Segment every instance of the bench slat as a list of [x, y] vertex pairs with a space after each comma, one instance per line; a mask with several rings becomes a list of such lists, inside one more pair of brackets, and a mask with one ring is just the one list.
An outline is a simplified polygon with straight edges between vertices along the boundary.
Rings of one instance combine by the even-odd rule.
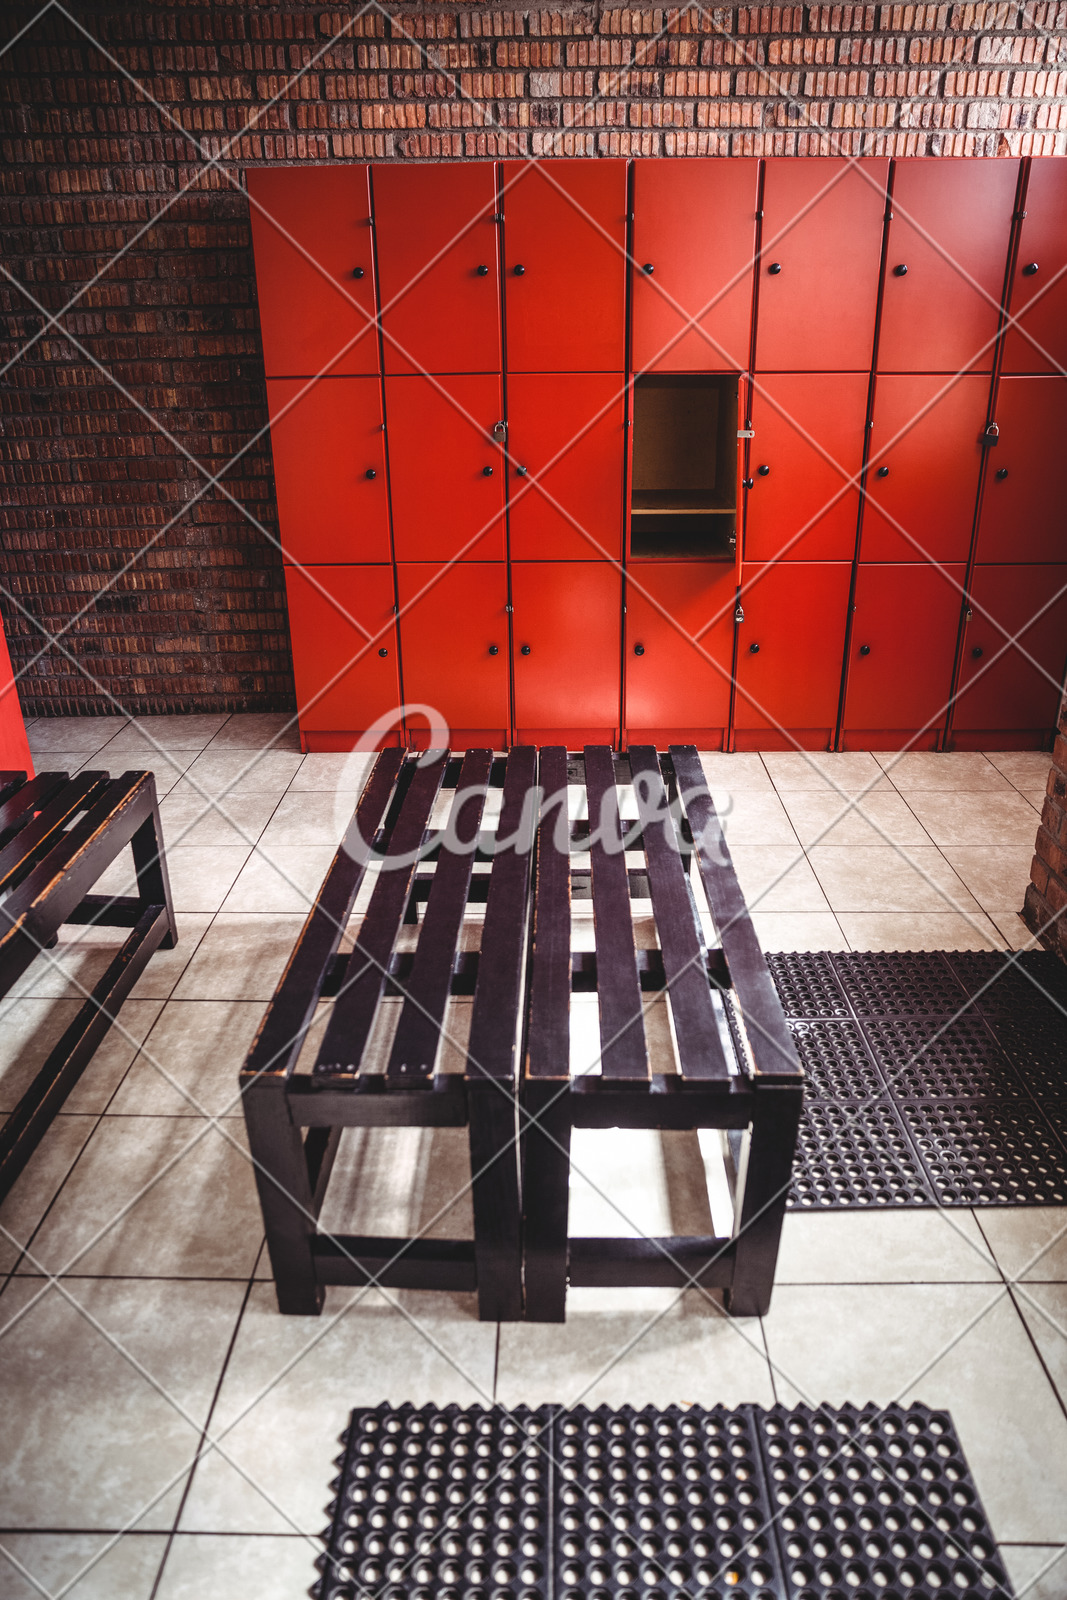
[[601, 1042], [601, 1073], [604, 1077], [647, 1078], [649, 1071], [625, 857], [621, 848], [608, 849], [605, 841], [622, 844], [613, 753], [607, 746], [586, 746], [585, 770], [590, 822], [600, 836], [590, 845], [592, 892], [598, 972], [598, 996]]
[[70, 776], [64, 772], [43, 772], [30, 781], [16, 784], [5, 782], [12, 774], [0, 774], [0, 842], [5, 848], [11, 841], [11, 837], [32, 820], [34, 812], [43, 809], [59, 792]]
[[43, 858], [43, 853], [59, 842], [61, 833], [71, 818], [94, 803], [104, 791], [108, 780], [105, 773], [92, 772], [83, 774], [58, 786], [35, 816], [26, 816], [25, 822], [0, 852], [0, 890], [6, 888], [21, 870], [27, 870]]
[[571, 925], [568, 829], [561, 825], [562, 846], [556, 842], [557, 810], [546, 810], [544, 800], [563, 797], [559, 803], [565, 807], [567, 788], [567, 753], [564, 747], [546, 747], [540, 751], [539, 778], [543, 797], [541, 817], [537, 832], [535, 883], [533, 909], [530, 1016], [527, 1037], [527, 1071], [533, 1077], [568, 1080], [570, 1059]]

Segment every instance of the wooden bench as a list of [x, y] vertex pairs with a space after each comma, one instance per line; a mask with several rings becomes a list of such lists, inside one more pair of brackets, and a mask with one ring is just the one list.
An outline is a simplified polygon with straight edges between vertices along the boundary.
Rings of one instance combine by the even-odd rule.
[[[115, 779], [100, 771], [85, 771], [72, 778], [63, 772], [44, 772], [28, 781], [25, 772], [0, 772], [0, 996], [6, 995], [40, 952], [54, 946], [60, 926], [67, 923], [131, 928], [130, 934], [0, 1130], [0, 1200], [8, 1193], [101, 1041], [154, 950], [175, 945], [177, 933], [164, 854], [154, 777], [151, 772], [129, 772]], [[138, 894], [118, 897], [89, 892], [128, 844], [132, 847]]]
[[[728, 857], [694, 749], [632, 750], [627, 758], [592, 746], [578, 759], [561, 749], [516, 748], [503, 758], [484, 750], [380, 755], [251, 1049], [240, 1082], [280, 1308], [287, 1313], [316, 1313], [328, 1283], [476, 1290], [482, 1319], [562, 1319], [567, 1283], [683, 1284], [690, 1280], [725, 1289], [731, 1312], [754, 1315], [768, 1304], [801, 1104], [803, 1075]], [[726, 1129], [736, 1196], [736, 1225], [729, 1238], [584, 1240], [568, 1238], [569, 1132], [573, 1126]], [[451, 1239], [330, 1234], [317, 1224], [345, 1126], [466, 1126], [470, 1149], [474, 1237]], [[599, 1072], [572, 1079], [570, 1068], [571, 993], [597, 993], [603, 1049]], [[641, 1015], [643, 992], [668, 989], [678, 1058], [663, 1071], [650, 1065]], [[441, 1037], [450, 996], [472, 999], [463, 1072], [440, 1072]], [[571, 897], [592, 897], [596, 951], [572, 949]], [[651, 899], [660, 946], [638, 952], [633, 937], [633, 896]], [[383, 996], [401, 1002], [383, 1063], [368, 1048]], [[689, 875], [693, 858], [723, 948], [707, 950]], [[314, 1059], [296, 1066], [321, 999], [334, 1002]], [[640, 816], [621, 821], [617, 787], [638, 780]], [[351, 951], [341, 945], [362, 889], [366, 907]], [[585, 788], [597, 835], [572, 807], [577, 785]], [[479, 949], [467, 948], [473, 906], [485, 906]]]

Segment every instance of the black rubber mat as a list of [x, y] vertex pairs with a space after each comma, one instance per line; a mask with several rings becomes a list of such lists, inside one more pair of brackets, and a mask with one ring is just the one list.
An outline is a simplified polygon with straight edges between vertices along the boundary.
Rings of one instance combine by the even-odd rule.
[[809, 1080], [789, 1203], [792, 1209], [849, 1209], [892, 1206], [986, 1206], [1059, 1204], [1067, 1195], [1067, 968], [1048, 953], [823, 953], [770, 955], [767, 959]]
[[1012, 1596], [1012, 1592], [949, 1415], [922, 1406], [874, 1408], [620, 1408], [378, 1408], [354, 1410], [346, 1432], [319, 1581], [311, 1592], [322, 1600], [605, 1600], [725, 1600], [729, 1598], [900, 1600], [906, 1595]]

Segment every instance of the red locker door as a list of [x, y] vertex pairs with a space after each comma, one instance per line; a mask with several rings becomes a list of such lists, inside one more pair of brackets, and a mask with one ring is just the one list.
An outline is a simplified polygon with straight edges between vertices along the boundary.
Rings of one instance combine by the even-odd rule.
[[784, 563], [753, 574], [744, 569], [741, 602], [744, 617], [739, 634], [734, 736], [738, 749], [828, 749], [836, 725], [851, 568], [849, 563]]
[[1061, 377], [1008, 377], [1000, 382], [996, 410], [1000, 440], [989, 452], [976, 557], [983, 563], [1015, 561], [1059, 561], [1067, 555], [1065, 512], [1067, 505], [1067, 385]]
[[881, 159], [851, 163], [838, 158], [773, 158], [766, 163], [757, 319], [756, 366], [761, 371], [870, 370], [872, 357], [888, 162]]
[[726, 371], [746, 369], [749, 357], [758, 160], [741, 158], [730, 160], [651, 160], [634, 164], [633, 298], [632, 364], [635, 371]]
[[516, 560], [588, 560], [600, 557], [622, 558], [625, 431], [624, 380], [615, 374], [524, 374], [508, 377], [511, 557]]
[[867, 476], [868, 503], [864, 515], [862, 554], [864, 561], [966, 561], [972, 533], [982, 455], [980, 439], [986, 423], [989, 377], [967, 374], [946, 389], [951, 380], [943, 375], [879, 375], [876, 382], [870, 465]]
[[[751, 563], [772, 560], [852, 560], [855, 546], [859, 501], [858, 479], [861, 467], [869, 379], [864, 373], [762, 374], [756, 379], [751, 418], [754, 436], [750, 449], [751, 489], [747, 492], [745, 559]], [[847, 488], [850, 476], [858, 486]]]
[[607, 563], [516, 563], [512, 568], [514, 704], [517, 742], [550, 743], [615, 742], [620, 713], [621, 576], [617, 568]]
[[629, 742], [694, 742], [703, 748], [720, 748], [728, 722], [736, 589], [734, 564], [719, 566], [681, 562], [647, 562], [628, 573], [624, 659], [625, 719]]
[[494, 372], [500, 370], [501, 356], [496, 167], [491, 162], [467, 164], [376, 165], [372, 178], [382, 315], [385, 372]]
[[377, 373], [379, 369], [368, 170], [364, 164], [327, 167], [255, 169], [247, 173], [264, 362], [268, 376]]
[[308, 387], [308, 379], [268, 379], [267, 389], [280, 531], [285, 559], [306, 563], [349, 562], [391, 562], [389, 511], [379, 382], [377, 378], [322, 378]]
[[504, 528], [505, 464], [503, 450], [492, 434], [503, 415], [500, 378], [483, 375], [386, 378], [385, 387], [395, 553], [397, 561], [503, 560], [505, 553]]
[[966, 623], [960, 681], [953, 722], [954, 742], [959, 748], [1044, 748], [1055, 727], [1067, 647], [1067, 565], [1003, 566], [975, 567], [971, 587], [971, 619]]
[[623, 371], [625, 347], [625, 307], [626, 163], [621, 159], [505, 163], [504, 200], [506, 265], [505, 305], [509, 370], [515, 372], [562, 371]]
[[[333, 565], [286, 570], [286, 587], [300, 728], [304, 749], [352, 749], [360, 733], [395, 711], [399, 730], [400, 695], [394, 611], [393, 573], [391, 566]], [[399, 743], [399, 733], [382, 742]]]
[[1019, 164], [1010, 160], [987, 161], [938, 158], [908, 158], [894, 162], [892, 206], [877, 365], [880, 371], [909, 372], [991, 371], [1009, 243]]
[[397, 565], [405, 705], [430, 708], [407, 719], [408, 742], [426, 746], [431, 722], [448, 724], [448, 742], [457, 747], [486, 744], [497, 749], [508, 744], [508, 634], [506, 566], [502, 563], [468, 563], [443, 571], [431, 564]]
[[931, 748], [946, 718], [962, 602], [964, 565], [941, 570], [927, 563], [893, 565], [861, 564], [858, 573], [848, 675], [844, 737], [846, 749], [896, 749], [914, 740], [916, 748]]
[[1067, 367], [1067, 162], [1060, 158], [1033, 158], [1028, 182], [1020, 241], [1011, 292], [1010, 313], [1020, 324], [1006, 335], [1002, 370], [1007, 373], [1048, 373]]

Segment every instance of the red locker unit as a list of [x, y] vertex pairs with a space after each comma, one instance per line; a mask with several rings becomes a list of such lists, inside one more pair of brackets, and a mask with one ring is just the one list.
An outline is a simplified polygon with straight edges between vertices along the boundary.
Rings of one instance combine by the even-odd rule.
[[837, 718], [851, 567], [847, 562], [796, 563], [751, 570], [746, 562], [741, 592], [743, 621], [739, 624], [735, 713], [735, 743], [738, 750], [830, 749]]
[[496, 169], [492, 163], [417, 164], [376, 166], [372, 176], [382, 315], [384, 366], [387, 374], [420, 371], [435, 373], [499, 372], [501, 365], [500, 301]]
[[999, 432], [998, 444], [989, 450], [977, 546], [977, 560], [982, 563], [1062, 561], [1067, 554], [1067, 382], [1064, 378], [1011, 376], [1000, 381], [995, 414]]
[[992, 371], [1019, 170], [1018, 161], [910, 158], [895, 161], [877, 366], [883, 372], [923, 372]]
[[973, 571], [958, 690], [952, 721], [952, 743], [959, 749], [1046, 748], [1057, 717], [1067, 653], [1067, 565], [978, 565]]
[[280, 530], [284, 559], [301, 563], [392, 562], [380, 380], [376, 377], [268, 380], [267, 390]]
[[1050, 373], [1067, 368], [1067, 161], [1061, 157], [1032, 160], [1027, 184], [1024, 213], [1011, 290], [1010, 316], [1017, 321], [1006, 333], [1002, 370], [1006, 373]]
[[500, 378], [489, 375], [447, 375], [439, 377], [404, 376], [386, 377], [385, 385], [394, 541], [397, 562], [503, 560], [505, 556], [504, 513], [505, 483], [503, 408]]
[[370, 374], [379, 372], [370, 200], [367, 165], [347, 164], [342, 166], [256, 169], [247, 172], [265, 372], [269, 376], [311, 376], [328, 371], [334, 374]]
[[739, 159], [647, 160], [635, 163], [632, 307], [632, 366], [635, 371], [742, 371], [749, 361], [759, 161]]
[[458, 749], [473, 746], [503, 747], [509, 740], [507, 569], [503, 563], [467, 563], [442, 570], [436, 564], [397, 564], [405, 705], [428, 708], [409, 718], [406, 729], [409, 744], [425, 747], [431, 740], [431, 725], [448, 727], [447, 743]]
[[515, 738], [517, 743], [616, 743], [620, 721], [620, 675], [622, 580], [618, 568], [605, 562], [525, 563], [512, 565], [513, 651]]
[[570, 373], [562, 374], [519, 374], [508, 378], [509, 521], [512, 560], [562, 560], [621, 559], [623, 532], [623, 473], [625, 442], [625, 386], [616, 374]]
[[400, 743], [400, 697], [392, 567], [351, 564], [286, 569], [286, 584], [301, 742], [303, 750], [334, 751], [353, 750], [362, 732], [386, 718], [397, 731], [384, 733], [377, 746]]
[[861, 563], [858, 571], [847, 680], [842, 748], [857, 750], [914, 748], [935, 749], [946, 721], [962, 604], [964, 565], [941, 569], [928, 563], [895, 564]]
[[647, 561], [632, 565], [627, 575], [624, 656], [624, 714], [628, 743], [693, 742], [701, 748], [721, 749], [728, 727], [734, 627], [735, 573], [733, 564]]
[[506, 162], [504, 166], [505, 307], [508, 367], [511, 372], [570, 371], [623, 371], [625, 360], [625, 317], [627, 178], [625, 160]]
[[757, 311], [756, 370], [762, 372], [795, 371], [866, 371], [871, 367], [888, 165], [882, 158], [858, 162], [818, 157], [768, 161], [765, 168], [762, 235]]
[[969, 374], [955, 380], [945, 375], [879, 374], [876, 383], [862, 540], [862, 560], [880, 562], [966, 562], [972, 534], [983, 451], [981, 440], [987, 419], [989, 377]]
[[865, 373], [761, 374], [755, 380], [750, 417], [754, 433], [750, 449], [751, 486], [746, 499], [745, 558], [750, 564], [768, 561], [852, 561], [857, 533], [860, 477], [869, 380]]

